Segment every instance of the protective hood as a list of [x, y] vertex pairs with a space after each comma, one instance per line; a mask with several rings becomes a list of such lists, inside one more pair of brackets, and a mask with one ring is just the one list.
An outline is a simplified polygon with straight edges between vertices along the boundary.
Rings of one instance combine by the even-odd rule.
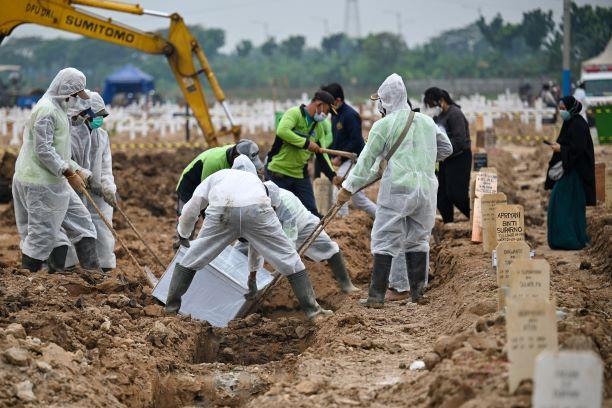
[[60, 70], [51, 83], [45, 94], [46, 95], [53, 98], [67, 98], [72, 95], [85, 89], [86, 85], [86, 76], [80, 71], [71, 67]]
[[234, 159], [234, 163], [233, 164], [232, 169], [236, 170], [240, 170], [244, 171], [249, 172], [257, 176], [257, 172], [254, 165], [248, 157], [242, 154], [240, 155]]
[[257, 170], [262, 169], [263, 165], [258, 155], [259, 153], [259, 149], [258, 145], [254, 142], [248, 139], [241, 139], [236, 145], [236, 151], [241, 154], [246, 156], [250, 159]]
[[268, 192], [268, 195], [271, 201], [271, 205], [275, 208], [279, 206], [281, 202], [280, 195], [280, 191], [279, 187], [273, 182], [271, 181], [267, 181], [263, 183], [266, 187]]
[[91, 106], [92, 111], [96, 114], [102, 111], [102, 115], [105, 116], [109, 115], [109, 113], [107, 109], [103, 99], [100, 94], [94, 91], [91, 91], [87, 90], [87, 94], [90, 96]]
[[402, 77], [395, 73], [393, 73], [385, 79], [379, 88], [377, 94], [381, 101], [387, 115], [396, 111], [409, 109], [409, 106], [407, 102], [407, 92]]

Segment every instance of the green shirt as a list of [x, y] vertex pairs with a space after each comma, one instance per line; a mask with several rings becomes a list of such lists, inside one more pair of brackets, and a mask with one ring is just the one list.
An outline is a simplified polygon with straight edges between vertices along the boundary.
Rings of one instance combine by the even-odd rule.
[[[312, 123], [309, 124], [307, 118], [302, 112], [301, 107], [294, 107], [285, 112], [278, 125], [276, 133], [277, 138], [272, 149], [273, 153], [268, 164], [268, 169], [273, 172], [300, 179], [304, 178], [304, 168], [313, 153], [306, 149], [308, 145], [307, 139], [316, 143], [322, 147], [328, 147], [331, 133], [331, 125], [326, 121], [317, 123], [311, 131]], [[331, 163], [327, 154], [322, 154], [323, 158], [331, 169]]]
[[205, 179], [212, 174], [223, 169], [228, 169], [231, 167], [227, 157], [227, 151], [235, 145], [233, 144], [224, 146], [212, 148], [200, 153], [183, 171], [177, 185], [176, 190], [184, 201], [190, 199], [197, 186]]

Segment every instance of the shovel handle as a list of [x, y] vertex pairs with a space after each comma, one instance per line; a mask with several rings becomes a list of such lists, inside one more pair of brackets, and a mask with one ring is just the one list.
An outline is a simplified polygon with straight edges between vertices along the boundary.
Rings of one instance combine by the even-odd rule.
[[350, 152], [343, 151], [330, 149], [322, 148], [321, 147], [321, 152], [324, 153], [347, 158], [353, 161], [357, 161], [358, 155], [354, 153]]
[[117, 233], [114, 229], [110, 223], [105, 217], [99, 208], [95, 203], [93, 199], [87, 190], [83, 189], [82, 192], [98, 214], [99, 216], [115, 237], [120, 243], [121, 245], [128, 254], [133, 263], [142, 274], [145, 279], [145, 282], [149, 283], [146, 272], [144, 270], [138, 262], [123, 240]]

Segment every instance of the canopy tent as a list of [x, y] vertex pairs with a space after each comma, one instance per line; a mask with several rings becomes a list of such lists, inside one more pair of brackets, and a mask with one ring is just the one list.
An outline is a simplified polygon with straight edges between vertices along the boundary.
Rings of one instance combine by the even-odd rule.
[[105, 80], [103, 95], [104, 102], [108, 104], [112, 101], [115, 95], [119, 93], [131, 93], [136, 94], [138, 93], [145, 94], [155, 89], [153, 77], [130, 64], [127, 64], [110, 75]]
[[601, 65], [607, 65], [612, 67], [612, 37], [606, 47], [604, 51], [600, 54], [588, 60], [583, 61], [582, 65], [584, 70], [585, 67]]

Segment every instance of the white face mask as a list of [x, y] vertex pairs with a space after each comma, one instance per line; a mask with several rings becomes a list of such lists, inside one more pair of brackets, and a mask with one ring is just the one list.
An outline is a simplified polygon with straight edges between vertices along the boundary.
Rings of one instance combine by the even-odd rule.
[[439, 116], [442, 112], [442, 108], [440, 106], [436, 106], [432, 108], [431, 109], [431, 115], [432, 117]]
[[78, 99], [78, 97], [72, 96], [71, 95], [68, 99], [66, 106], [69, 108], [73, 108], [77, 105]]
[[313, 118], [316, 122], [320, 122], [324, 121], [327, 117], [327, 116], [329, 116], [322, 112], [315, 112]]
[[380, 114], [384, 117], [386, 116], [386, 110], [383, 106], [382, 101], [381, 99], [378, 99], [377, 106], [377, 108]]

